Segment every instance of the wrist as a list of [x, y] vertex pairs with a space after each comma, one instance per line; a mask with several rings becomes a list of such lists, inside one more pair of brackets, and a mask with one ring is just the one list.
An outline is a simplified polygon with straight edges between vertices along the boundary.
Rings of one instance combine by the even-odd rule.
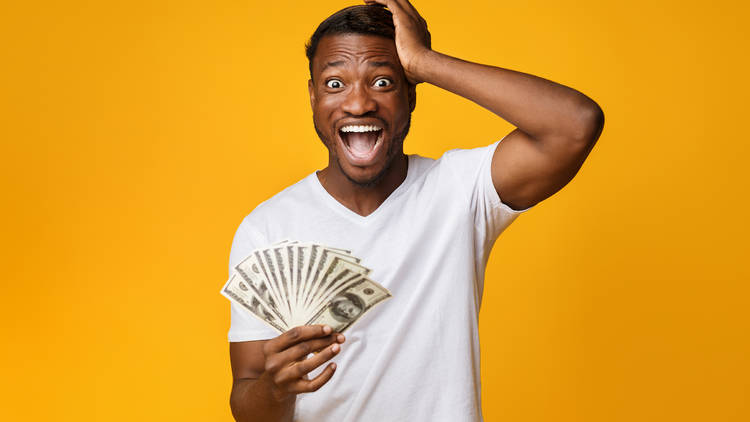
[[415, 54], [413, 59], [410, 62], [409, 68], [405, 70], [407, 77], [412, 83], [416, 84], [424, 82], [431, 83], [431, 75], [440, 59], [441, 54], [431, 49], [426, 49], [419, 54]]
[[426, 49], [413, 55], [408, 65], [404, 67], [405, 74], [408, 80], [415, 85], [424, 82], [428, 82], [428, 74], [427, 72], [434, 61], [437, 53], [430, 49]]

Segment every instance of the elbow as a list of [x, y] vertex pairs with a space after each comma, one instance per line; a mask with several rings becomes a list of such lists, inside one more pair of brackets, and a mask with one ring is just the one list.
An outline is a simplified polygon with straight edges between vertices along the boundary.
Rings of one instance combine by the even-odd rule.
[[230, 395], [229, 403], [231, 412], [236, 422], [237, 421], [242, 421], [248, 419], [245, 415], [249, 412], [247, 408], [250, 403], [248, 401], [248, 392], [254, 380], [243, 378], [234, 379]]
[[604, 124], [604, 113], [600, 106], [592, 100], [587, 97], [579, 109], [578, 115], [576, 119], [576, 129], [573, 136], [574, 142], [586, 148], [590, 148], [595, 144], [602, 132]]

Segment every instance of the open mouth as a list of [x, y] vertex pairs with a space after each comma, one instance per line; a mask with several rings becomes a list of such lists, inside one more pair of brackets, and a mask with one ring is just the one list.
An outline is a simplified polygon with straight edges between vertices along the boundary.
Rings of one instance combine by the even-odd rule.
[[374, 159], [382, 144], [383, 138], [383, 129], [376, 125], [347, 125], [339, 129], [339, 135], [351, 161], [356, 165], [365, 165], [370, 163]]

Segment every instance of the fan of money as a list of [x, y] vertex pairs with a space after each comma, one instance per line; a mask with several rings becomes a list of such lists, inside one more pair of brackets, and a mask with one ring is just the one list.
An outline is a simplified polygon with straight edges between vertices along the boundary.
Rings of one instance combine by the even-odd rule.
[[231, 276], [222, 289], [221, 294], [281, 333], [300, 325], [327, 324], [335, 331], [343, 332], [373, 307], [392, 296], [387, 289], [367, 277], [371, 270], [361, 265], [359, 258], [353, 256], [350, 251], [316, 244], [293, 241], [284, 241], [268, 247], [257, 249], [235, 267]]

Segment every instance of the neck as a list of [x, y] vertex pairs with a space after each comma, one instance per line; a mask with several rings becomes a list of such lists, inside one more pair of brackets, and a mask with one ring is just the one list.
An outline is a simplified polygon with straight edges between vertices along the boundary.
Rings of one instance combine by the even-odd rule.
[[341, 170], [335, 162], [330, 162], [326, 168], [316, 173], [321, 184], [332, 197], [352, 211], [362, 216], [366, 216], [375, 211], [406, 178], [408, 169], [408, 157], [402, 153], [395, 158], [380, 180], [371, 185], [363, 186], [352, 182]]

